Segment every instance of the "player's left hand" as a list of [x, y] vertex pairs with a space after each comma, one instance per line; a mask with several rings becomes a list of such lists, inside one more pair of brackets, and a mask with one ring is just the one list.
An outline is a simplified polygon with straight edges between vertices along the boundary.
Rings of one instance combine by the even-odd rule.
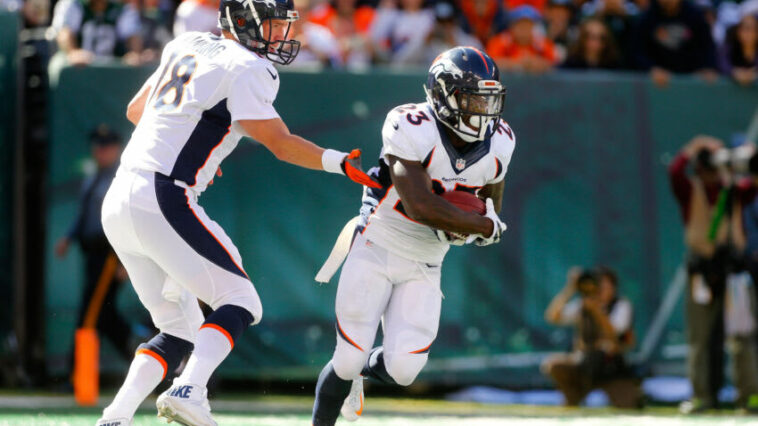
[[493, 233], [488, 237], [480, 236], [473, 242], [479, 246], [485, 246], [499, 242], [502, 234], [507, 228], [506, 224], [500, 220], [494, 208], [494, 204], [491, 198], [486, 198], [486, 210], [485, 217], [486, 217], [493, 221]]
[[343, 160], [341, 164], [342, 171], [349, 179], [362, 185], [374, 188], [382, 188], [381, 184], [373, 179], [362, 170], [360, 158], [361, 152], [359, 149], [353, 149]]

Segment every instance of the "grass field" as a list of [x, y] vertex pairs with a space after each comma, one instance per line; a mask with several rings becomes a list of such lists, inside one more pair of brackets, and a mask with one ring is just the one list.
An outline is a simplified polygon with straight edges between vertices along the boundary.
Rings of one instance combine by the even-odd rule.
[[[734, 411], [726, 410], [695, 417], [686, 417], [678, 415], [675, 409], [670, 407], [654, 407], [639, 411], [626, 411], [603, 408], [583, 408], [573, 409], [550, 406], [500, 405], [412, 399], [368, 398], [363, 418], [356, 423], [338, 421], [337, 425], [376, 426], [402, 426], [407, 425], [438, 426], [531, 425], [633, 426], [642, 425], [758, 425], [758, 417], [739, 416]], [[307, 397], [263, 396], [240, 396], [229, 399], [211, 401], [216, 419], [220, 425], [255, 425], [264, 426], [309, 425], [312, 399]], [[22, 396], [0, 395], [0, 425], [93, 425], [100, 413], [100, 408], [77, 408], [70, 397], [29, 395]], [[135, 425], [160, 425], [165, 423], [155, 417], [154, 399], [144, 404], [135, 418]], [[101, 399], [101, 405], [106, 403], [109, 397]]]

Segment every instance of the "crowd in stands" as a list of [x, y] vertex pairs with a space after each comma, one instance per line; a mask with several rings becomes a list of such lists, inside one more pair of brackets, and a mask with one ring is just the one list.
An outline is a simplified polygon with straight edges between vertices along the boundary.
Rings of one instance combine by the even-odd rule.
[[[755, 85], [758, 60], [758, 0], [294, 0], [302, 18], [293, 27], [294, 36], [302, 42], [302, 49], [293, 66], [359, 70], [381, 64], [394, 67], [427, 66], [439, 53], [455, 45], [467, 45], [486, 50], [505, 72], [544, 73], [558, 68], [577, 70], [597, 69], [647, 72], [656, 84], [666, 85], [673, 74], [693, 74], [707, 81], [716, 80], [720, 74], [742, 85]], [[20, 11], [27, 27], [49, 27], [47, 34], [57, 45], [61, 63], [81, 65], [117, 57], [128, 64], [137, 65], [156, 60], [163, 45], [174, 36], [187, 31], [219, 31], [216, 27], [218, 0], [0, 0], [0, 8]]]

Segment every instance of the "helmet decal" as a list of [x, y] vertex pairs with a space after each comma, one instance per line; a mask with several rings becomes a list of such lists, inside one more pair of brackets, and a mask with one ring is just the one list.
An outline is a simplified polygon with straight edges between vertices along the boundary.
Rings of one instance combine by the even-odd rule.
[[438, 78], [440, 74], [444, 72], [452, 74], [454, 77], [461, 78], [463, 77], [463, 71], [453, 62], [446, 58], [435, 61], [429, 71], [432, 74], [434, 74], [435, 78]]

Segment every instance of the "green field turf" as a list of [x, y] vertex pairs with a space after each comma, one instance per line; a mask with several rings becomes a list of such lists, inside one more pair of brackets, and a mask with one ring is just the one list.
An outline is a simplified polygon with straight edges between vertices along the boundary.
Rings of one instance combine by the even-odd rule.
[[[338, 421], [337, 425], [380, 426], [428, 425], [433, 426], [535, 425], [617, 426], [658, 425], [741, 425], [758, 424], [758, 417], [741, 416], [732, 411], [726, 410], [693, 417], [679, 416], [672, 407], [654, 407], [639, 411], [627, 411], [604, 408], [584, 408], [572, 409], [560, 407], [464, 403], [435, 400], [368, 398], [363, 418], [356, 423]], [[310, 425], [309, 411], [312, 401], [310, 397], [259, 396], [253, 397], [237, 396], [231, 399], [211, 401], [217, 422], [221, 425], [256, 425], [265, 426]], [[70, 397], [50, 396], [16, 396], [0, 395], [0, 426], [11, 425], [93, 425], [99, 416], [100, 408], [77, 408]], [[135, 425], [160, 425], [165, 423], [157, 418], [153, 408], [154, 400], [145, 403], [135, 418]], [[105, 404], [111, 398], [103, 397], [99, 406]]]

